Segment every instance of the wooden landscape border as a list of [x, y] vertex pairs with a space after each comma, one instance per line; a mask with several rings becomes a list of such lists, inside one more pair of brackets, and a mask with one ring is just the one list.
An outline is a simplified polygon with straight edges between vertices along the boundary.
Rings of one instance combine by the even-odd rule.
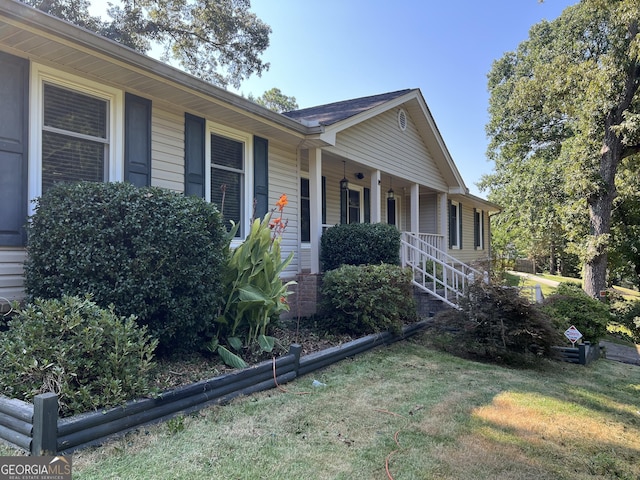
[[189, 414], [215, 404], [224, 404], [236, 397], [274, 388], [301, 376], [383, 345], [387, 345], [406, 338], [424, 329], [427, 325], [428, 319], [404, 327], [398, 336], [387, 332], [374, 334], [301, 357], [301, 345], [292, 344], [288, 354], [271, 361], [265, 361], [250, 367], [189, 385], [169, 390], [153, 398], [138, 399], [128, 402], [123, 406], [58, 419], [58, 400], [56, 394], [48, 393], [35, 396], [33, 404], [0, 396], [0, 440], [35, 456], [63, 454], [102, 443], [111, 437], [118, 436], [145, 425], [162, 422], [179, 415]]

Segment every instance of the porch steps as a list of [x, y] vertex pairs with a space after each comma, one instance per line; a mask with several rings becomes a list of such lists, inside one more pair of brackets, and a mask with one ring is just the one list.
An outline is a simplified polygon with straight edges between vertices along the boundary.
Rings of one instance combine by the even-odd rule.
[[488, 283], [488, 272], [482, 272], [456, 259], [421, 235], [407, 232], [403, 232], [401, 238], [401, 262], [403, 266], [411, 268], [413, 273], [413, 286], [453, 308], [459, 308], [458, 301], [465, 293], [469, 284], [476, 279], [482, 279]]
[[443, 311], [453, 309], [454, 307], [446, 303], [440, 299], [425, 291], [421, 288], [414, 286], [413, 292], [413, 296], [416, 302], [418, 317], [422, 319], [431, 318]]

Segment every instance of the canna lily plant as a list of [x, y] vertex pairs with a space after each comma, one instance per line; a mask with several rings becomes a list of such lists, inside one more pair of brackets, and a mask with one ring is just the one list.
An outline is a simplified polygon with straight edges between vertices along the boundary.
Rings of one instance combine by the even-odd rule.
[[[225, 303], [217, 319], [219, 335], [212, 342], [209, 348], [219, 354], [226, 363], [234, 367], [242, 368], [247, 365], [242, 359], [220, 343], [221, 336], [233, 350], [239, 351], [244, 345], [249, 346], [257, 342], [262, 350], [269, 352], [274, 348], [275, 338], [268, 336], [268, 328], [272, 321], [282, 312], [290, 309], [286, 299], [289, 294], [288, 287], [296, 282], [292, 281], [285, 283], [280, 279], [280, 274], [289, 264], [293, 256], [293, 251], [282, 261], [280, 243], [288, 222], [283, 219], [283, 211], [289, 201], [284, 193], [276, 203], [276, 208], [270, 212], [262, 219], [254, 219], [245, 241], [240, 245], [231, 251], [225, 271], [224, 286]], [[234, 237], [238, 226], [234, 225], [230, 234], [230, 239]]]

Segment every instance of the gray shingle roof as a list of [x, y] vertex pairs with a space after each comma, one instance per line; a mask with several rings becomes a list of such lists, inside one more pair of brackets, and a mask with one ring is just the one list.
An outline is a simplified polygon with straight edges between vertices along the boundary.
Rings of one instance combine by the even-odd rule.
[[286, 117], [311, 125], [331, 125], [363, 112], [401, 96], [409, 93], [412, 89], [406, 89], [393, 92], [337, 102], [283, 113]]

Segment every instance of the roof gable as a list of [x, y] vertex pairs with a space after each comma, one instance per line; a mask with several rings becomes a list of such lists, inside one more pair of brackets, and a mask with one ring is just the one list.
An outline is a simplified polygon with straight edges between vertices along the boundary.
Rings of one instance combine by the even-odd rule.
[[446, 182], [449, 187], [449, 193], [466, 195], [468, 190], [450, 154], [427, 105], [419, 89], [406, 89], [393, 92], [319, 106], [286, 113], [289, 118], [295, 119], [310, 127], [321, 127], [324, 131], [319, 137], [329, 145], [336, 145], [338, 133], [357, 125], [362, 124], [387, 111], [398, 108], [405, 109], [413, 121], [421, 138]]

